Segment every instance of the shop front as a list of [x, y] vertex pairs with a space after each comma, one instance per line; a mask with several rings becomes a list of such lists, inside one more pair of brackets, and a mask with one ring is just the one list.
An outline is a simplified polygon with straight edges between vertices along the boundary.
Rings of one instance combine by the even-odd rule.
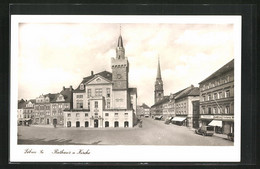
[[178, 125], [182, 125], [187, 126], [187, 117], [185, 116], [176, 116], [172, 119], [172, 123]]
[[215, 133], [223, 134], [227, 134], [235, 132], [234, 131], [234, 116], [232, 115], [201, 115], [200, 118], [200, 127], [203, 126], [214, 126], [215, 130]]

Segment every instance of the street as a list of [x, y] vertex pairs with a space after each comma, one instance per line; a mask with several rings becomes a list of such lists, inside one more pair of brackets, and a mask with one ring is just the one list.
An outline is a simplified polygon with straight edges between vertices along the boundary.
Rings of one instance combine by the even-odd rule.
[[64, 127], [53, 128], [53, 126], [32, 126], [28, 127], [24, 126], [18, 126], [18, 144], [25, 144], [48, 145], [69, 145], [73, 144], [82, 145], [170, 145], [203, 146], [232, 146], [233, 142], [213, 135], [212, 137], [203, 136], [195, 134], [193, 130], [183, 126], [179, 126], [171, 124], [168, 125], [164, 124], [164, 121], [160, 121], [149, 118], [142, 118], [143, 123], [143, 127], [139, 129], [138, 125], [133, 128], [75, 128], [62, 128]]

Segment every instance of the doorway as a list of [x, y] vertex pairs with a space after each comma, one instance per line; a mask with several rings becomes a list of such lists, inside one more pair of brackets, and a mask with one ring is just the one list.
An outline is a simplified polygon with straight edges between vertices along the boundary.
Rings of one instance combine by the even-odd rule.
[[49, 119], [47, 119], [47, 124], [49, 124]]
[[78, 120], [76, 123], [76, 127], [80, 127], [80, 122]]
[[98, 126], [98, 120], [96, 118], [94, 121], [94, 127], [97, 128]]
[[57, 119], [53, 119], [53, 125], [56, 125], [57, 123]]

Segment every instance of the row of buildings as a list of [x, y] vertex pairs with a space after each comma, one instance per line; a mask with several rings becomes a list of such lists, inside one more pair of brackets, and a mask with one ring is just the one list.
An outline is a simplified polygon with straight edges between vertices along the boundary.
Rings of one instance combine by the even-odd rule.
[[215, 126], [215, 132], [226, 134], [234, 132], [234, 59], [233, 59], [218, 70], [205, 79], [199, 83], [199, 87], [195, 87], [192, 85], [175, 93], [171, 94], [167, 96], [164, 96], [163, 83], [161, 76], [160, 65], [159, 61], [158, 64], [157, 75], [155, 83], [154, 98], [155, 103], [151, 107], [150, 113], [153, 118], [160, 116], [165, 119], [168, 118], [172, 118], [172, 122], [177, 124], [186, 126], [196, 128], [207, 125]]
[[[120, 34], [116, 49], [116, 57], [111, 59], [111, 64], [112, 72], [104, 71], [95, 74], [91, 70], [91, 74], [82, 80], [76, 89], [72, 89], [72, 85], [68, 88], [63, 87], [62, 91], [58, 93], [52, 93], [41, 95], [32, 101], [18, 100], [18, 116], [17, 118], [18, 124], [28, 124], [61, 125], [68, 127], [89, 127], [93, 128], [114, 127], [133, 127], [137, 122], [136, 112], [137, 108], [137, 89], [128, 87], [129, 62], [126, 56], [125, 58], [125, 50], [123, 44], [122, 36]], [[29, 117], [25, 112], [30, 109]]]

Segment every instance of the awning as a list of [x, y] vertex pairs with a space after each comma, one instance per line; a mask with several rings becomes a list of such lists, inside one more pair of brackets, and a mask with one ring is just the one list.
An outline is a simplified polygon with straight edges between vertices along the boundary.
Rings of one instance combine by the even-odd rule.
[[215, 126], [222, 127], [222, 121], [217, 120], [213, 120], [207, 125], [211, 126]]
[[177, 121], [181, 122], [185, 120], [187, 117], [175, 117], [171, 120], [173, 121]]

